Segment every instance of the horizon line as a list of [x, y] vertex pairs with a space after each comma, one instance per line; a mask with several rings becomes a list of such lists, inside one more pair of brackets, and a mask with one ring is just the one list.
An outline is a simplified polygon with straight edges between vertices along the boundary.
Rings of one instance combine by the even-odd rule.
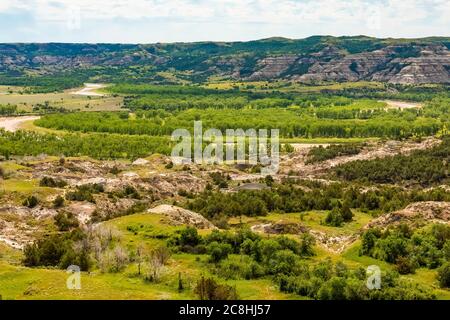
[[159, 42], [75, 42], [61, 42], [57, 41], [37, 42], [30, 41], [30, 42], [0, 42], [0, 44], [7, 44], [11, 45], [18, 44], [73, 44], [106, 45], [147, 45], [170, 44], [190, 44], [213, 43], [231, 44], [236, 43], [256, 42], [260, 41], [277, 40], [299, 41], [317, 37], [324, 38], [364, 38], [380, 40], [406, 40], [408, 41], [434, 39], [443, 40], [447, 39], [450, 40], [450, 36], [433, 35], [422, 37], [378, 37], [363, 35], [342, 35], [338, 36], [317, 34], [302, 38], [292, 38], [280, 36], [275, 36], [264, 38], [260, 38], [249, 40], [237, 40], [233, 41], [213, 40], [185, 41]]

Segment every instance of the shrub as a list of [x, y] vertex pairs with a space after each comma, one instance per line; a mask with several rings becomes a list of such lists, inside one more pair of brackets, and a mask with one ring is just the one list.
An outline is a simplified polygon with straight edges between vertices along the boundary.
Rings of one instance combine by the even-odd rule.
[[311, 234], [307, 233], [303, 233], [301, 236], [301, 240], [299, 252], [300, 255], [303, 256], [307, 257], [308, 256], [312, 256], [315, 254], [313, 248], [315, 243], [315, 239]]
[[438, 280], [440, 284], [441, 287], [446, 288], [450, 288], [450, 262], [447, 262], [441, 266], [438, 270]]
[[272, 186], [274, 183], [274, 179], [271, 175], [267, 175], [264, 179], [265, 184], [268, 186]]
[[[81, 270], [86, 271], [88, 270], [90, 265], [89, 253], [89, 249], [86, 245], [79, 246], [74, 243], [78, 243], [85, 238], [85, 234], [79, 229], [75, 229], [69, 233], [52, 235], [46, 238], [40, 239], [34, 243], [24, 247], [24, 258], [22, 262], [25, 266], [31, 267], [38, 266], [55, 266], [65, 268], [70, 265], [73, 264], [80, 266]], [[77, 250], [73, 249], [77, 246]]]
[[60, 212], [54, 217], [55, 223], [55, 224], [61, 232], [62, 231], [66, 231], [70, 230], [79, 226], [79, 223], [77, 219], [72, 212]]
[[274, 256], [267, 262], [268, 269], [268, 273], [273, 275], [280, 274], [290, 274], [295, 271], [298, 257], [290, 250], [283, 250], [276, 252]]
[[248, 256], [242, 256], [237, 260], [233, 260], [229, 259], [221, 261], [217, 266], [216, 272], [221, 278], [230, 279], [243, 279], [248, 280], [258, 278], [264, 275], [264, 268]]
[[40, 186], [42, 187], [61, 188], [65, 187], [67, 184], [67, 182], [61, 179], [54, 178], [50, 177], [43, 177], [40, 181]]
[[340, 227], [344, 221], [344, 220], [338, 208], [334, 208], [334, 209], [330, 211], [327, 215], [325, 219], [325, 224], [336, 227]]
[[125, 249], [120, 246], [116, 246], [115, 248], [107, 251], [102, 254], [99, 260], [99, 266], [102, 272], [117, 273], [123, 271], [127, 264], [129, 259], [128, 255]]
[[38, 198], [33, 195], [28, 197], [24, 200], [23, 205], [29, 208], [33, 208], [36, 207], [39, 203], [39, 202]]
[[237, 300], [238, 296], [237, 292], [235, 288], [225, 284], [220, 284], [216, 282], [213, 278], [206, 278], [202, 277], [198, 282], [194, 290], [200, 300]]
[[174, 165], [173, 166], [173, 162], [170, 162], [166, 164], [165, 167], [167, 169], [172, 169]]
[[136, 199], [138, 200], [142, 198], [141, 197], [137, 190], [132, 186], [130, 185], [126, 185], [122, 193], [122, 197], [126, 197]]
[[89, 184], [85, 185], [77, 186], [77, 190], [70, 192], [66, 194], [66, 198], [67, 200], [76, 201], [86, 201], [90, 202], [95, 203], [95, 201], [93, 195], [99, 193], [104, 192], [104, 187], [100, 184]]
[[53, 204], [55, 208], [60, 208], [64, 206], [65, 201], [63, 197], [59, 195], [54, 199]]
[[346, 283], [346, 279], [345, 278], [337, 277], [333, 277], [322, 285], [318, 292], [318, 298], [321, 300], [344, 300], [345, 298], [345, 289], [347, 285]]
[[414, 273], [416, 268], [416, 265], [414, 261], [410, 258], [401, 256], [402, 257], [398, 257], [396, 261], [396, 269], [399, 273], [404, 275], [407, 274]]
[[150, 255], [146, 264], [146, 268], [145, 277], [146, 280], [152, 282], [158, 282], [163, 274], [164, 270], [164, 267], [167, 263], [170, 256], [170, 251], [164, 246], [160, 246], [153, 250]]
[[210, 255], [210, 261], [216, 263], [227, 258], [230, 253], [232, 252], [232, 246], [228, 244], [220, 243], [213, 241], [215, 242], [210, 243], [207, 248], [207, 251]]
[[340, 209], [340, 213], [342, 217], [344, 222], [348, 222], [352, 221], [353, 217], [353, 214], [348, 204], [346, 203], [344, 203]]
[[184, 246], [188, 245], [191, 246], [195, 246], [199, 244], [201, 240], [200, 236], [199, 236], [196, 228], [192, 227], [187, 227], [181, 231], [179, 239], [179, 244], [180, 246]]

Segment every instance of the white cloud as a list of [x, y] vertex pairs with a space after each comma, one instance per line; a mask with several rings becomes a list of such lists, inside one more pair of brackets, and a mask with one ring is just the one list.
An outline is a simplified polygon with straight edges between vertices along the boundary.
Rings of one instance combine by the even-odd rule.
[[[276, 36], [299, 37], [316, 34], [344, 35], [365, 34], [374, 36], [399, 37], [407, 37], [431, 35], [449, 35], [450, 0], [444, 0], [95, 0], [0, 0], [0, 14], [12, 12], [25, 12], [37, 22], [36, 28], [45, 29], [46, 24], [58, 23], [62, 24], [73, 18], [73, 12], [77, 12], [75, 5], [79, 8], [81, 24], [86, 25], [94, 23], [104, 27], [106, 31], [97, 30], [98, 36], [108, 34], [108, 28], [123, 30], [120, 42], [128, 33], [130, 38], [135, 36], [130, 34], [131, 24], [136, 23], [154, 26], [157, 22], [161, 34], [168, 35], [161, 29], [182, 31], [177, 39], [175, 35], [169, 34], [170, 39], [184, 40], [180, 36], [214, 40], [259, 38], [262, 34], [266, 36]], [[118, 18], [127, 20], [127, 22], [117, 22]], [[186, 27], [194, 31], [191, 35]]]
[[364, 20], [368, 8], [379, 5], [386, 17], [396, 18], [402, 21], [409, 21], [426, 17], [428, 11], [436, 7], [443, 10], [436, 10], [435, 13], [440, 17], [448, 13], [450, 1], [446, 0], [380, 0], [376, 1], [360, 0], [221, 0], [208, 1], [204, 0], [76, 0], [1, 0], [0, 5], [0, 12], [16, 9], [26, 10], [34, 14], [37, 18], [46, 19], [63, 19], [68, 7], [79, 6], [85, 19], [106, 19], [121, 18], [132, 19], [155, 18], [178, 18], [197, 19], [226, 18], [232, 21], [272, 23], [276, 22], [293, 23], [302, 20], [318, 21], [322, 19], [349, 20], [353, 19]]

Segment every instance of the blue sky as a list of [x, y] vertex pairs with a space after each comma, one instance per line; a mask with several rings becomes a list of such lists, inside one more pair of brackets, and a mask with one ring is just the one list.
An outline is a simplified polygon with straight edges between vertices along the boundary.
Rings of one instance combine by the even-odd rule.
[[366, 35], [380, 37], [403, 37], [408, 38], [430, 36], [450, 36], [450, 0], [254, 0], [93, 0], [0, 0], [0, 42], [105, 42], [138, 43], [208, 41], [240, 41], [279, 36], [291, 38], [302, 38], [314, 35]]

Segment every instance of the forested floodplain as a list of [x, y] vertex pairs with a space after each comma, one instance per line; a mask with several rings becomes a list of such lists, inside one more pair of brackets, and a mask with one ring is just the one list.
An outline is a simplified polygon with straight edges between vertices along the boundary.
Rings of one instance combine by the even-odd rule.
[[[163, 75], [151, 70], [162, 83], [183, 78], [183, 84], [142, 84], [143, 66], [120, 70], [108, 67], [82, 71], [78, 74], [61, 73], [51, 77], [0, 76], [0, 82], [9, 85], [0, 97], [0, 115], [8, 118], [32, 113], [35, 121], [14, 132], [0, 130], [0, 297], [7, 299], [53, 298], [58, 299], [340, 299], [450, 299], [450, 232], [449, 225], [450, 97], [447, 85], [404, 86], [380, 83], [329, 83], [305, 85], [291, 81], [211, 81], [190, 83], [188, 72]], [[279, 172], [262, 177], [260, 164], [176, 164], [169, 156], [176, 141], [170, 139], [175, 129], [193, 130], [195, 121], [202, 121], [202, 129], [279, 129], [282, 142]], [[86, 81], [112, 81], [99, 91], [105, 97], [76, 97], [71, 94]], [[76, 264], [82, 271], [83, 290], [75, 293], [65, 288], [67, 274], [65, 268]], [[376, 290], [367, 285], [368, 272], [375, 266], [380, 269], [381, 285]]]
[[202, 121], [205, 129], [216, 128], [224, 132], [227, 129], [280, 129], [280, 137], [291, 138], [297, 137], [308, 138], [328, 137], [333, 138], [357, 138], [381, 137], [397, 139], [433, 135], [448, 127], [447, 113], [450, 101], [446, 101], [436, 102], [420, 110], [397, 110], [387, 109], [385, 104], [379, 102], [363, 101], [357, 101], [345, 106], [311, 107], [302, 107], [293, 105], [285, 108], [265, 108], [261, 109], [249, 107], [233, 108], [209, 108], [203, 109], [195, 108], [179, 111], [168, 111], [164, 109], [144, 110], [137, 108], [131, 116], [128, 112], [112, 113], [79, 113], [63, 115], [47, 115], [35, 123], [39, 126], [61, 130], [88, 132], [99, 132], [135, 135], [170, 135], [175, 129], [182, 128], [193, 130], [193, 121]]

